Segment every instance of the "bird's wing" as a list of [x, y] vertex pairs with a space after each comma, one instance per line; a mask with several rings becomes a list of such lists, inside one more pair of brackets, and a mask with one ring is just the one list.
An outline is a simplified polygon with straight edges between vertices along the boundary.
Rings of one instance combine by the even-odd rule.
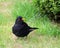
[[29, 29], [31, 29], [30, 25], [29, 27], [27, 23], [23, 22], [24, 26], [22, 27], [25, 27]]
[[25, 26], [21, 25], [18, 25], [16, 24], [12, 27], [13, 31], [19, 31]]

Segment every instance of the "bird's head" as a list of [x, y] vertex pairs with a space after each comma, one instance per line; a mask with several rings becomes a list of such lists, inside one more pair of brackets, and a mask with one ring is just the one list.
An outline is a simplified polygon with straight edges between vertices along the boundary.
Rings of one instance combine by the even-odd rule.
[[18, 16], [16, 20], [20, 20], [18, 21], [22, 20], [22, 16]]
[[15, 23], [19, 23], [23, 21], [23, 17], [22, 16], [18, 16]]

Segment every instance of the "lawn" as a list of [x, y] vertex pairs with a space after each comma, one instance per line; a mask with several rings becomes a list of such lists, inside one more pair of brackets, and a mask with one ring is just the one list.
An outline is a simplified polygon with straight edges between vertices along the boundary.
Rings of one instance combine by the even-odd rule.
[[[0, 48], [60, 48], [60, 37], [59, 39], [60, 35], [59, 37], [60, 29], [59, 25], [56, 24], [50, 21], [46, 16], [44, 17], [39, 17], [41, 18], [37, 17], [38, 15], [33, 14], [35, 13], [35, 9], [32, 5], [32, 1], [30, 0], [29, 1], [25, 0], [17, 0], [19, 1], [15, 0], [11, 1], [13, 0], [1, 0], [0, 3]], [[23, 21], [27, 22], [28, 25], [32, 27], [38, 27], [39, 29], [32, 32], [28, 35], [27, 39], [20, 39], [22, 38], [16, 39], [18, 37], [14, 36], [14, 34], [12, 32], [12, 27], [14, 23], [17, 16], [19, 16], [20, 15], [22, 16], [26, 19]]]

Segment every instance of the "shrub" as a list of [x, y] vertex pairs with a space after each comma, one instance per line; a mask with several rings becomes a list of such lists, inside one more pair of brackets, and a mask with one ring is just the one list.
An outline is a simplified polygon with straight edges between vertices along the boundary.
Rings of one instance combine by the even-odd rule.
[[43, 15], [47, 15], [51, 20], [54, 19], [52, 20], [56, 20], [57, 16], [56, 13], [57, 15], [59, 11], [59, 14], [60, 12], [59, 8], [60, 10], [60, 0], [33, 0], [33, 3], [36, 8], [37, 12], [39, 12], [39, 14]]

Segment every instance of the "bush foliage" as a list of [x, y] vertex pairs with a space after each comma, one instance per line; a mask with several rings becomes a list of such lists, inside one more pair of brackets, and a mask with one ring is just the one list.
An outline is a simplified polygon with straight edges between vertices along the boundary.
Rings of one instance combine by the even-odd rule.
[[[33, 4], [35, 5], [37, 12], [40, 12], [40, 14], [46, 15], [51, 19], [56, 19], [57, 15], [56, 17], [56, 14], [59, 14], [60, 12], [60, 0], [33, 0]], [[59, 12], [59, 13], [58, 13], [58, 12]]]

